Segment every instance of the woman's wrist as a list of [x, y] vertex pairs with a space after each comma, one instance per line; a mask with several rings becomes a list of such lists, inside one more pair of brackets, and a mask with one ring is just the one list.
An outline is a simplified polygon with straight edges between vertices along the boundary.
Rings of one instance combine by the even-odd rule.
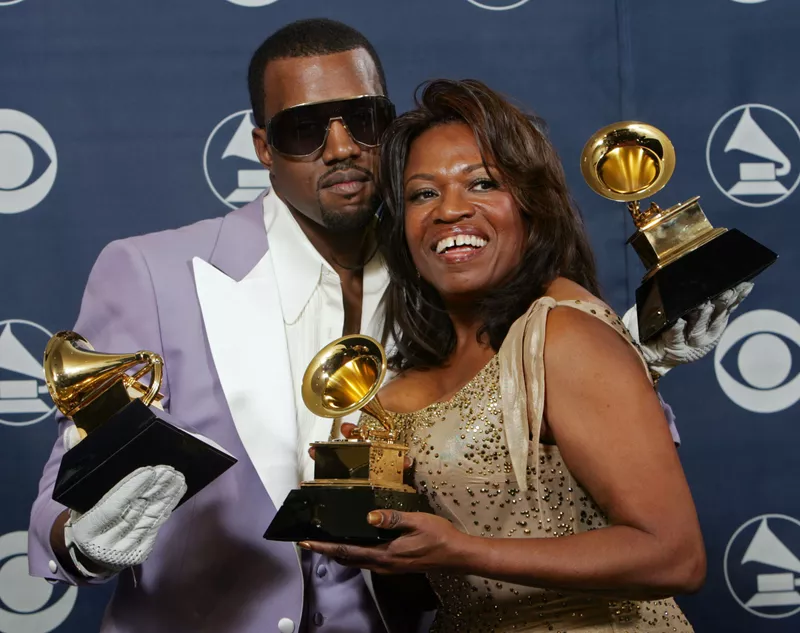
[[491, 545], [491, 539], [467, 534], [459, 531], [457, 538], [453, 538], [449, 543], [447, 556], [448, 566], [452, 572], [465, 575], [484, 575], [487, 569], [487, 565], [494, 549]]

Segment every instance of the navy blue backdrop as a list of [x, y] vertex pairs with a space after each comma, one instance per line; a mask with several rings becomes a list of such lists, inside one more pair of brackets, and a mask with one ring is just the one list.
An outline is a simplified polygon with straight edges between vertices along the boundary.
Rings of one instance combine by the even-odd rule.
[[800, 169], [800, 4], [792, 0], [573, 0], [138, 0], [134, 2], [27, 0], [0, 0], [0, 495], [0, 633], [86, 632], [96, 630], [110, 587], [68, 589], [26, 576], [25, 533], [39, 475], [55, 436], [52, 406], [44, 388], [40, 354], [50, 333], [73, 326], [89, 268], [102, 247], [112, 239], [177, 226], [218, 215], [253, 198], [266, 183], [250, 146], [246, 70], [251, 52], [271, 31], [297, 18], [327, 15], [360, 28], [375, 44], [385, 64], [391, 95], [401, 112], [410, 106], [413, 87], [428, 77], [479, 78], [545, 117], [591, 231], [607, 299], [621, 312], [630, 306], [644, 270], [625, 241], [634, 227], [623, 206], [600, 198], [582, 182], [578, 159], [584, 143], [597, 128], [622, 119], [644, 120], [667, 132], [677, 149], [677, 167], [672, 181], [655, 199], [664, 207], [697, 195], [714, 226], [737, 227], [780, 253], [780, 261], [758, 279], [754, 291], [737, 312], [715, 355], [666, 376], [661, 391], [675, 409], [683, 442], [680, 452], [698, 507], [709, 554], [708, 582], [698, 595], [678, 599], [699, 633], [800, 630], [800, 497], [797, 493], [800, 381], [797, 237]]

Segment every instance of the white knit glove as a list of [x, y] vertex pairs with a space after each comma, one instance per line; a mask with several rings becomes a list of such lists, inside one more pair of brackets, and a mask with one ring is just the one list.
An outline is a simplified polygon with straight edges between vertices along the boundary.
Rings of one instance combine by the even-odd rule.
[[[153, 548], [159, 529], [168, 518], [187, 490], [184, 476], [173, 468], [165, 465], [139, 468], [116, 484], [97, 504], [84, 514], [70, 509], [70, 515], [65, 527], [65, 542], [73, 562], [80, 572], [90, 578], [107, 578], [125, 568], [140, 564], [146, 560]], [[64, 442], [66, 450], [73, 448], [81, 439], [76, 427], [70, 425], [64, 433]], [[77, 551], [107, 572], [103, 573], [90, 572], [78, 558]]]
[[[714, 349], [728, 323], [730, 315], [749, 294], [754, 286], [752, 282], [744, 282], [712, 299], [702, 304], [678, 320], [658, 337], [641, 346], [645, 360], [653, 373], [662, 378], [673, 367], [698, 360]], [[636, 304], [623, 316], [623, 322], [635, 339], [639, 341]]]

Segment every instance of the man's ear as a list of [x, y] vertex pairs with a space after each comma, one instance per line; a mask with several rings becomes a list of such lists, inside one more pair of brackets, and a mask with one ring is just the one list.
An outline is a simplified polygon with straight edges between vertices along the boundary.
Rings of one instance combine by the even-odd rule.
[[260, 162], [266, 169], [271, 170], [273, 161], [271, 151], [266, 136], [266, 130], [262, 128], [254, 128], [252, 132], [252, 137], [256, 154]]

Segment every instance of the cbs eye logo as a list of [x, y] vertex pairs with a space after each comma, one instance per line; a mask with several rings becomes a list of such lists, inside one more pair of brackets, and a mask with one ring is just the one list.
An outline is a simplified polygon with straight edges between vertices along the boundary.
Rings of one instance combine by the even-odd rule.
[[58, 627], [69, 617], [77, 598], [77, 588], [73, 586], [53, 585], [41, 578], [30, 576], [28, 572], [27, 541], [27, 532], [17, 531], [0, 536], [0, 633], [48, 633]]
[[55, 146], [51, 137], [40, 123], [25, 113], [8, 109], [0, 109], [0, 214], [12, 214], [26, 211], [36, 206], [48, 195], [55, 181], [57, 169], [57, 158]]
[[258, 7], [266, 6], [277, 2], [277, 0], [227, 0], [229, 3], [240, 6], [253, 8]]
[[530, 0], [468, 0], [468, 2], [476, 6], [487, 10], [498, 11], [503, 11], [517, 8], [527, 3]]
[[788, 315], [774, 310], [754, 310], [743, 315], [731, 322], [721, 338], [714, 357], [715, 372], [721, 388], [732, 401], [744, 409], [759, 413], [775, 413], [789, 408], [800, 400], [800, 324]]

